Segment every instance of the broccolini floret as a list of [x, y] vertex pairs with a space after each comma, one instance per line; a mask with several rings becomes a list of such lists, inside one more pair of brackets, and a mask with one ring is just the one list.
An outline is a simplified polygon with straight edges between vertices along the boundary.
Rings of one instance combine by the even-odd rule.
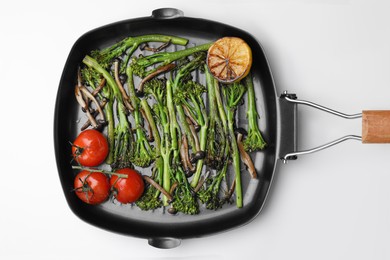
[[[158, 208], [162, 206], [162, 201], [160, 198], [160, 191], [156, 189], [153, 185], [149, 185], [146, 189], [146, 190], [142, 196], [136, 203], [137, 206], [143, 210], [153, 210]], [[156, 159], [155, 164], [152, 171], [152, 176], [153, 180], [161, 186], [162, 182], [163, 174], [163, 161], [161, 157], [160, 157]]]
[[202, 203], [206, 205], [206, 208], [212, 210], [216, 210], [222, 207], [225, 202], [226, 202], [225, 199], [220, 197], [220, 192], [222, 180], [225, 178], [227, 172], [228, 166], [228, 164], [226, 160], [223, 166], [217, 173], [217, 174], [206, 181], [206, 187], [199, 190], [197, 194], [199, 199]]
[[192, 189], [181, 167], [177, 167], [175, 173], [174, 180], [178, 184], [174, 191], [173, 195], [174, 199], [172, 203], [172, 207], [177, 211], [186, 214], [194, 215], [199, 213], [199, 205], [196, 198], [195, 194]]

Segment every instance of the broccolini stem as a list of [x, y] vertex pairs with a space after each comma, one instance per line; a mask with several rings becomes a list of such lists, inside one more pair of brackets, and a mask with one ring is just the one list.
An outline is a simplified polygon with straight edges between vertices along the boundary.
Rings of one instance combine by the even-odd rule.
[[137, 68], [143, 68], [140, 70], [145, 70], [146, 68], [155, 64], [161, 64], [157, 68], [151, 69], [147, 71], [142, 71], [142, 77], [146, 76], [156, 71], [162, 66], [169, 64], [180, 59], [191, 55], [197, 52], [207, 51], [213, 43], [205, 43], [207, 44], [200, 45], [190, 48], [174, 52], [164, 53], [158, 53], [143, 57], [137, 58], [134, 63]]
[[114, 97], [120, 102], [123, 103], [121, 93], [114, 79], [109, 72], [102, 67], [97, 61], [88, 55], [86, 55], [83, 60], [83, 63], [90, 67], [94, 69], [103, 76], [106, 80], [108, 85], [109, 85], [113, 92]]
[[[221, 90], [221, 88], [218, 82], [215, 83], [217, 84], [214, 84], [215, 95], [217, 103], [217, 107], [219, 112], [219, 114], [222, 124], [225, 138], [226, 136], [227, 138], [229, 134], [228, 132], [227, 119], [225, 110], [224, 105], [222, 101]], [[224, 152], [225, 156], [228, 156], [230, 151], [229, 142], [227, 139], [225, 142]]]
[[[209, 122], [207, 148], [206, 163], [213, 168], [219, 169], [223, 166], [223, 162], [227, 155], [225, 152], [226, 135], [224, 131], [220, 116], [219, 114], [215, 90], [216, 85], [218, 85], [218, 81], [214, 78], [210, 76], [206, 76], [208, 91], [209, 116], [208, 114]], [[210, 74], [206, 67], [206, 74]]]
[[[162, 146], [161, 152], [163, 160], [163, 186], [164, 190], [169, 191], [170, 191], [171, 187], [171, 167], [170, 169], [171, 155], [172, 151], [170, 148], [169, 142], [165, 141], [165, 144], [163, 148]], [[169, 198], [165, 196], [163, 198], [163, 205], [166, 206], [169, 204]], [[168, 138], [168, 137], [169, 136], [165, 137]]]
[[[203, 64], [205, 59], [205, 55], [199, 55], [193, 59], [185, 65], [179, 69], [179, 70], [176, 75], [175, 79], [173, 83], [173, 93], [175, 94], [178, 92], [182, 91], [184, 80], [182, 79], [188, 77], [191, 73], [193, 71], [197, 69]], [[192, 134], [184, 111], [183, 104], [182, 105], [180, 101], [177, 105], [176, 103], [176, 109], [178, 113], [183, 131], [187, 138], [188, 142], [189, 142], [192, 149], [195, 150], [195, 140]]]
[[166, 88], [167, 94], [166, 93], [167, 97], [166, 96], [167, 101], [168, 113], [170, 123], [169, 124], [170, 126], [171, 144], [173, 150], [178, 151], [179, 147], [178, 144], [178, 140], [181, 139], [181, 135], [180, 128], [177, 121], [176, 114], [173, 103], [172, 82], [173, 81], [169, 80], [168, 79]]
[[243, 144], [246, 151], [250, 152], [265, 149], [266, 143], [260, 131], [258, 124], [258, 118], [259, 118], [256, 106], [256, 101], [254, 87], [252, 79], [251, 74], [248, 75], [244, 80], [248, 93], [248, 100], [247, 111], [246, 115], [248, 120], [248, 134]]
[[[197, 161], [196, 170], [193, 178], [191, 182], [191, 185], [194, 189], [197, 185], [203, 169], [204, 159], [201, 159]], [[203, 151], [204, 151], [206, 147], [207, 135], [207, 125], [205, 125], [201, 126], [199, 137], [200, 139], [200, 150]]]
[[244, 86], [238, 83], [232, 83], [234, 84], [224, 86], [223, 89], [224, 101], [226, 102], [227, 110], [227, 115], [228, 129], [230, 142], [232, 162], [235, 175], [235, 183], [236, 205], [240, 209], [243, 205], [242, 190], [241, 182], [240, 161], [240, 154], [238, 149], [237, 140], [234, 131], [234, 115], [238, 105], [242, 97], [246, 90]]
[[134, 109], [133, 113], [134, 112], [139, 110], [139, 98], [136, 96], [134, 84], [133, 70], [132, 70], [131, 66], [128, 66], [126, 70], [127, 80], [127, 90], [129, 94], [130, 102]]
[[[196, 110], [198, 115], [198, 119], [197, 121], [201, 127], [199, 136], [200, 140], [200, 149], [202, 151], [206, 151], [208, 126], [209, 120], [204, 110], [204, 108], [203, 101], [199, 100], [200, 99], [196, 100], [195, 98], [201, 98], [199, 97], [195, 97], [191, 94], [191, 98]], [[204, 161], [204, 159], [197, 160], [196, 171], [193, 178], [191, 182], [191, 186], [194, 188], [196, 187], [199, 181], [202, 172]], [[206, 83], [207, 85], [212, 84], [211, 77], [212, 77], [210, 73], [206, 70]], [[202, 102], [199, 106], [198, 102], [200, 101]]]
[[251, 74], [249, 73], [247, 77], [246, 77], [244, 81], [246, 86], [247, 86], [248, 96], [247, 114], [248, 122], [248, 128], [251, 129], [258, 129], [257, 118], [258, 118], [258, 114], [256, 106], [256, 100], [255, 96], [254, 87], [252, 80]]
[[231, 145], [233, 165], [235, 174], [235, 180], [236, 184], [235, 188], [236, 200], [236, 206], [240, 209], [243, 205], [242, 191], [241, 182], [240, 160], [240, 156], [237, 144], [237, 141], [234, 132], [234, 109], [232, 108], [228, 108], [227, 110], [228, 128]]
[[207, 43], [205, 44], [196, 46], [191, 48], [185, 49], [179, 51], [168, 53], [157, 53], [149, 56], [145, 56], [145, 57], [138, 60], [140, 64], [147, 63], [151, 63], [151, 65], [162, 62], [164, 62], [164, 64], [168, 64], [179, 59], [186, 57], [193, 54], [193, 53], [203, 51], [207, 51], [213, 43]]
[[130, 49], [124, 58], [122, 64], [121, 63], [120, 73], [123, 73], [126, 69], [132, 55], [136, 50], [138, 47], [138, 45], [134, 44]]
[[133, 37], [129, 37], [113, 45], [108, 48], [101, 50], [100, 53], [103, 54], [112, 53], [115, 49], [115, 56], [119, 56], [125, 51], [129, 48], [133, 46], [138, 46], [142, 43], [147, 42], [170, 42], [174, 44], [182, 45], [186, 45], [188, 43], [188, 39], [183, 38], [174, 36], [156, 34], [153, 34], [149, 35], [145, 35]]
[[133, 79], [133, 72], [131, 66], [128, 66], [126, 71], [127, 77], [127, 86], [130, 100], [131, 104], [134, 109], [133, 114], [135, 123], [136, 133], [136, 149], [133, 160], [134, 164], [141, 167], [145, 167], [149, 166], [155, 155], [153, 150], [147, 139], [146, 135], [143, 129], [142, 122], [141, 114], [139, 105], [141, 100], [135, 95], [135, 91]]
[[[155, 179], [159, 180], [158, 181], [158, 183], [161, 187], [163, 184], [163, 178], [164, 170], [163, 172], [164, 165], [164, 161], [162, 157], [161, 156], [156, 159], [155, 166], [157, 171], [157, 175]], [[160, 193], [160, 191], [156, 190], [154, 197], [156, 198], [159, 197]]]
[[[158, 164], [156, 162], [156, 167], [158, 167], [159, 174], [163, 177], [161, 179], [161, 183], [163, 187], [166, 191], [171, 191], [171, 171], [170, 167], [171, 157], [170, 131], [170, 126], [168, 120], [168, 113], [166, 109], [165, 101], [164, 104], [160, 98], [157, 102], [158, 112], [160, 116], [160, 121], [162, 129], [161, 143], [160, 150], [161, 157], [157, 158]], [[163, 205], [166, 206], [169, 204], [169, 198], [163, 195]], [[162, 157], [162, 161], [158, 160]]]
[[112, 60], [113, 59], [120, 56], [124, 53], [129, 49], [131, 49], [125, 54], [124, 61], [119, 72], [123, 73], [128, 64], [130, 58], [139, 45], [146, 42], [163, 42], [167, 43], [170, 42], [174, 44], [182, 45], [186, 45], [188, 42], [188, 40], [184, 38], [174, 36], [155, 34], [150, 35], [145, 35], [133, 37], [129, 37], [124, 39], [117, 43], [109, 47], [99, 51], [96, 51], [94, 56], [103, 64], [104, 68], [107, 68]]
[[186, 116], [183, 108], [181, 104], [180, 105], [176, 105], [176, 107], [183, 131], [183, 134], [186, 135], [187, 140], [189, 143], [193, 151], [197, 152], [196, 149], [195, 140], [193, 136], [189, 125], [187, 121], [187, 117]]
[[226, 136], [228, 134], [228, 130], [226, 113], [224, 107], [224, 103], [223, 105], [221, 94], [220, 87], [218, 83], [214, 84], [215, 95], [217, 104], [217, 106], [223, 127]]

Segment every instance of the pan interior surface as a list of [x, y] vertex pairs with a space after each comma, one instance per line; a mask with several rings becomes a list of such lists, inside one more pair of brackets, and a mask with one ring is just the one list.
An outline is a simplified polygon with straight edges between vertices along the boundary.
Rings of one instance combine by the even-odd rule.
[[[59, 174], [65, 197], [72, 211], [79, 217], [88, 223], [113, 232], [145, 238], [162, 237], [171, 237], [180, 238], [197, 237], [227, 230], [247, 223], [259, 213], [267, 196], [273, 176], [276, 162], [277, 116], [276, 92], [269, 67], [264, 53], [261, 47], [254, 37], [242, 30], [223, 24], [207, 20], [182, 17], [171, 19], [159, 19], [148, 17], [118, 22], [90, 31], [78, 39], [74, 45], [67, 60], [59, 86], [56, 103], [54, 125], [54, 140], [56, 157]], [[71, 168], [71, 147], [68, 141], [73, 141], [80, 131], [80, 127], [85, 121], [85, 117], [74, 97], [74, 87], [76, 83], [76, 73], [84, 56], [92, 50], [107, 47], [127, 37], [146, 34], [163, 34], [179, 36], [189, 39], [188, 47], [213, 41], [225, 36], [233, 36], [240, 37], [248, 43], [252, 50], [253, 56], [252, 73], [256, 94], [260, 128], [268, 145], [264, 151], [252, 153], [251, 155], [258, 173], [258, 179], [252, 179], [242, 165], [242, 183], [244, 202], [244, 208], [238, 209], [234, 203], [225, 205], [216, 211], [208, 210], [201, 206], [199, 215], [168, 214], [167, 209], [162, 208], [152, 211], [143, 211], [134, 205], [122, 205], [118, 202], [109, 201], [97, 206], [88, 205], [80, 201], [72, 191], [74, 176], [78, 173]], [[247, 123], [245, 107], [245, 103], [238, 111], [238, 125], [246, 127]], [[185, 48], [180, 46], [169, 46], [168, 51]], [[139, 171], [150, 176], [150, 168]], [[200, 81], [204, 81], [204, 75], [197, 75]]]

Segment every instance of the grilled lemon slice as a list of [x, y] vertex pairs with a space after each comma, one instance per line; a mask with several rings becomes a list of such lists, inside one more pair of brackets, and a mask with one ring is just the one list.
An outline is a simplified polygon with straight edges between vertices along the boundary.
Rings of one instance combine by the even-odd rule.
[[225, 37], [218, 40], [209, 48], [207, 58], [207, 64], [210, 71], [213, 76], [221, 82], [226, 83], [231, 83], [236, 82], [240, 80], [246, 76], [249, 72], [252, 64], [252, 53], [251, 49], [247, 43], [243, 39], [236, 37]]

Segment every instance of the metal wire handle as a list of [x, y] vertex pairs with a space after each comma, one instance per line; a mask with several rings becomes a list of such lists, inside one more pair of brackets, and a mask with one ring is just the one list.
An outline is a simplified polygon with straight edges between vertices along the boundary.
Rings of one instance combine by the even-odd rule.
[[[362, 113], [352, 114], [346, 114], [317, 104], [309, 101], [299, 100], [292, 97], [296, 95], [290, 95], [287, 91], [284, 91], [281, 97], [290, 102], [309, 106], [326, 112], [346, 119], [354, 119], [362, 117]], [[347, 140], [356, 140], [361, 141], [363, 137], [355, 135], [347, 135], [333, 141], [317, 147], [307, 150], [299, 151], [288, 153], [280, 159], [284, 162], [282, 163], [286, 163], [290, 160], [300, 155], [308, 154], [316, 152], [330, 147], [334, 145], [338, 144]]]

